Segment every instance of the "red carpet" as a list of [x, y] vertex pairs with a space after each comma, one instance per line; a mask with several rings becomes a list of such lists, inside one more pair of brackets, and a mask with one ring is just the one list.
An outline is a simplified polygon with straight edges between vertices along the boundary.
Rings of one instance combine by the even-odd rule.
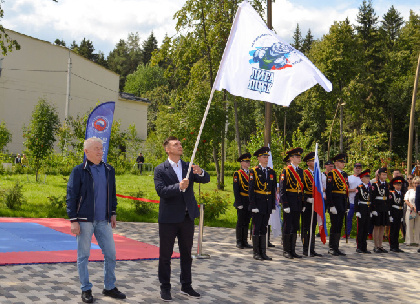
[[[0, 265], [26, 264], [39, 263], [52, 263], [77, 262], [77, 250], [59, 250], [57, 251], [38, 251], [16, 252], [0, 252]], [[114, 239], [116, 246], [116, 256], [117, 260], [137, 260], [158, 259], [159, 255], [159, 247], [145, 243], [130, 239], [120, 235], [114, 234]], [[70, 223], [67, 219], [53, 218], [0, 218], [0, 222], [7, 223], [36, 223], [63, 233], [70, 234]], [[103, 256], [100, 249], [92, 249], [89, 261], [103, 261]], [[179, 258], [179, 253], [174, 253], [172, 258]], [[97, 244], [96, 240], [93, 236], [92, 243]]]

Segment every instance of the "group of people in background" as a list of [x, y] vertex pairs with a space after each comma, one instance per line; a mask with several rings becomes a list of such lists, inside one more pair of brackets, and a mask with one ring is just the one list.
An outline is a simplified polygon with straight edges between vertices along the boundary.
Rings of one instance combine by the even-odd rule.
[[24, 167], [28, 167], [29, 163], [29, 162], [25, 154], [22, 155], [22, 158], [20, 154], [16, 154], [18, 155], [16, 156], [14, 162], [16, 165], [19, 164]]
[[[392, 178], [388, 178], [388, 170], [385, 166], [378, 169], [372, 179], [370, 169], [364, 169], [361, 163], [354, 163], [353, 174], [349, 175], [344, 171], [347, 155], [342, 152], [324, 163], [325, 170], [322, 174], [325, 208], [330, 217], [329, 244], [328, 253], [334, 256], [343, 256], [347, 255], [339, 248], [340, 238], [348, 239], [352, 230], [353, 217], [357, 217], [356, 253], [371, 253], [367, 247], [367, 239], [373, 239], [374, 246], [373, 251], [379, 254], [388, 252], [383, 245], [383, 239], [389, 240], [389, 250], [396, 253], [403, 252], [399, 245], [400, 230], [407, 246], [417, 246], [420, 242], [420, 195], [416, 196], [416, 189], [420, 184], [420, 178], [409, 174], [404, 178], [399, 169], [392, 170]], [[267, 250], [270, 231], [268, 224], [271, 214], [276, 210], [276, 200], [283, 210], [282, 232], [283, 256], [290, 259], [302, 257], [296, 251], [297, 234], [299, 230], [305, 256], [323, 256], [315, 251], [315, 237], [317, 222], [317, 215], [313, 210], [314, 164], [315, 152], [310, 152], [303, 157], [303, 148], [294, 148], [287, 152], [284, 161], [286, 165], [283, 169], [278, 181], [274, 169], [267, 166], [270, 149], [263, 146], [253, 154], [258, 160], [258, 165], [251, 168], [251, 153], [245, 153], [238, 158], [241, 168], [233, 174], [233, 187], [235, 199], [234, 206], [237, 210], [236, 248], [253, 248], [253, 258], [259, 260], [272, 260], [267, 255]], [[248, 244], [248, 230], [251, 219], [252, 246]], [[303, 170], [299, 166], [302, 161], [306, 163], [307, 169]]]

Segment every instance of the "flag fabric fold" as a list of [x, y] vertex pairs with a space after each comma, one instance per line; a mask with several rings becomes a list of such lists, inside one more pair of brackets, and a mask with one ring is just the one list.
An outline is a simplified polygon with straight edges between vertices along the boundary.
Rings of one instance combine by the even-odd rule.
[[313, 190], [314, 206], [314, 210], [317, 214], [317, 219], [321, 240], [325, 245], [326, 241], [326, 236], [328, 235], [326, 226], [325, 207], [323, 191], [322, 179], [319, 162], [318, 153], [318, 144], [316, 144], [315, 154], [314, 175], [314, 185]]
[[248, 2], [244, 1], [239, 5], [223, 55], [213, 89], [220, 90], [225, 89], [234, 95], [252, 99], [265, 101], [281, 105], [288, 106], [295, 97], [318, 83], [329, 93], [332, 89], [332, 84], [302, 53], [280, 39], [273, 31], [269, 29], [259, 15]]

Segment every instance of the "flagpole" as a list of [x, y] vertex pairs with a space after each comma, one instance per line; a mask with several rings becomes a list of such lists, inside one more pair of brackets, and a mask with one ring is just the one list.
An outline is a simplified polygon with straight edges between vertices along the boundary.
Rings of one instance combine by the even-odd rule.
[[[265, 103], [265, 122], [264, 141], [264, 145], [267, 146], [271, 143], [271, 126], [272, 120], [271, 122], [272, 114], [272, 107], [273, 107], [272, 103], [266, 102]], [[271, 31], [272, 29], [272, 0], [267, 0], [267, 26]]]
[[214, 86], [213, 86], [206, 108], [200, 127], [198, 135], [196, 141], [191, 159], [186, 177], [188, 179], [190, 174], [192, 165], [195, 157], [199, 142], [202, 132], [204, 126], [209, 110], [213, 97], [215, 90]]

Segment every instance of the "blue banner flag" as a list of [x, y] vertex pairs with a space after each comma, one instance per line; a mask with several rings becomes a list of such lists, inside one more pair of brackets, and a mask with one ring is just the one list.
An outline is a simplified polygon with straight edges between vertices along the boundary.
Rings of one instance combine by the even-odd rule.
[[[113, 121], [113, 116], [115, 108], [115, 102], [110, 101], [101, 104], [96, 107], [91, 113], [87, 121], [85, 140], [86, 139], [94, 137], [100, 138], [103, 142], [103, 161], [106, 162], [107, 160], [107, 155], [109, 147], [109, 143], [111, 134], [111, 129]], [[86, 159], [86, 154], [83, 158]]]

